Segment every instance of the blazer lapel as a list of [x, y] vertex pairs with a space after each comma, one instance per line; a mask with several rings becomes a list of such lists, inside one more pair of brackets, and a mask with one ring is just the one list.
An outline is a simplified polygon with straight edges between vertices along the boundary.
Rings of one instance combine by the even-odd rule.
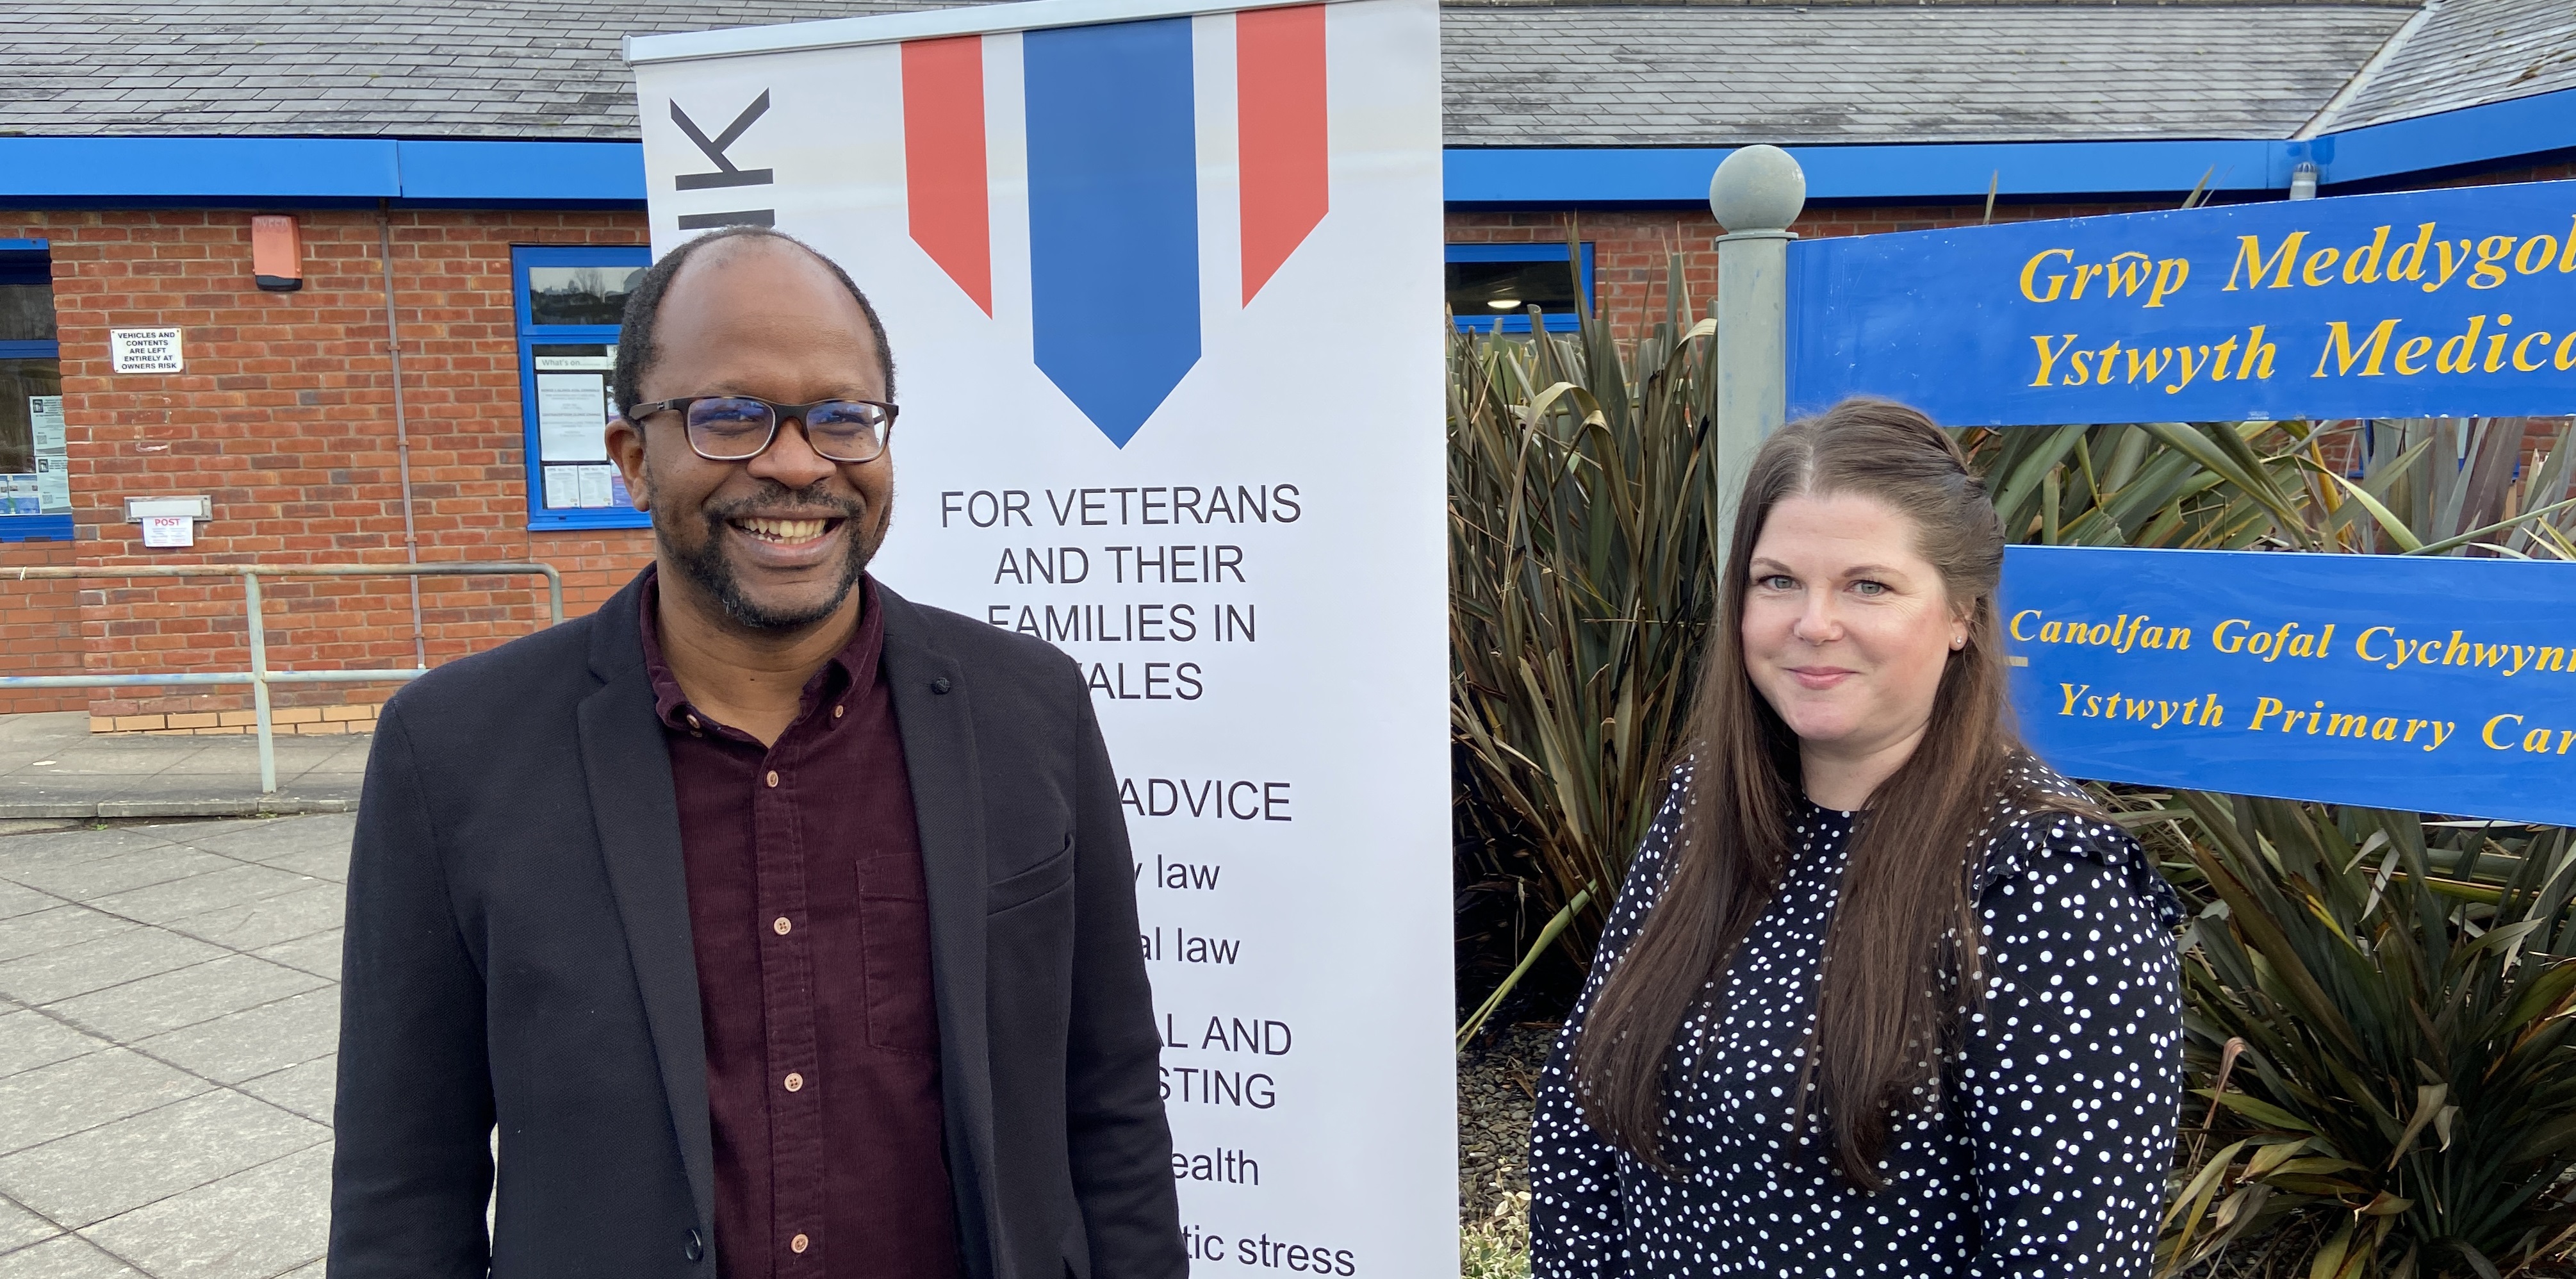
[[621, 917], [677, 1139], [702, 1229], [713, 1248], [714, 1194], [704, 1039], [676, 799], [669, 758], [644, 663], [639, 631], [640, 577], [602, 606], [593, 633], [590, 668], [603, 685], [579, 705], [580, 751], [601, 852]]
[[980, 1243], [966, 1257], [970, 1275], [982, 1279], [993, 1274], [993, 1213], [996, 1199], [986, 987], [986, 852], [980, 772], [970, 709], [973, 690], [953, 660], [929, 647], [926, 621], [912, 604], [879, 584], [875, 596], [886, 613], [882, 664], [891, 692], [913, 796], [927, 887], [936, 1003], [941, 1032], [943, 1099], [949, 1133], [948, 1144], [962, 1237]]

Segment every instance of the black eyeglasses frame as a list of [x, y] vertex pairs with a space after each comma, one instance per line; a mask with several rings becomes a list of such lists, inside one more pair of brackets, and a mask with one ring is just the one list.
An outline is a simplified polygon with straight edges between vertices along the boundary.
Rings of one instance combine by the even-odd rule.
[[[640, 428], [644, 419], [665, 411], [681, 412], [684, 420], [684, 436], [693, 451], [706, 460], [725, 463], [748, 462], [760, 456], [775, 443], [781, 425], [791, 417], [803, 425], [809, 413], [831, 404], [863, 404], [883, 411], [885, 417], [880, 429], [877, 451], [865, 457], [837, 457], [823, 451], [807, 433], [807, 444], [820, 458], [842, 464], [859, 465], [876, 460], [886, 452], [900, 407], [888, 402], [832, 397], [804, 404], [782, 404], [747, 395], [704, 395], [682, 397], [626, 406], [619, 415]], [[696, 402], [718, 399], [740, 400], [760, 404], [770, 413], [769, 430], [755, 450], [737, 457], [721, 457], [708, 453], [686, 427], [686, 410]]]

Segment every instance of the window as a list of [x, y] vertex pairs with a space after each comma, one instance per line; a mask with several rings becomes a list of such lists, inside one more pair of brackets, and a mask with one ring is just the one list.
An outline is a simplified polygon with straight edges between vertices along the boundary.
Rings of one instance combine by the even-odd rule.
[[619, 324], [628, 294], [651, 260], [647, 247], [519, 247], [512, 251], [531, 528], [646, 527], [650, 517], [632, 509], [621, 475], [608, 460], [603, 429], [613, 410], [610, 388]]
[[73, 536], [62, 384], [47, 241], [0, 239], [0, 541], [70, 540]]
[[1577, 300], [1594, 298], [1593, 244], [1580, 244], [1580, 293], [1563, 244], [1453, 244], [1446, 246], [1445, 286], [1448, 305], [1459, 328], [1489, 333], [1499, 316], [1503, 332], [1529, 332], [1528, 305], [1541, 306], [1548, 332], [1578, 330]]

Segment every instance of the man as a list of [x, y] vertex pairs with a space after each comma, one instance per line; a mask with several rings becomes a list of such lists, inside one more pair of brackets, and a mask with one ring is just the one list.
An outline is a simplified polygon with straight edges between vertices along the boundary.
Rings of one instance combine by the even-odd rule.
[[594, 614], [434, 671], [393, 699], [380, 722], [359, 817], [349, 891], [330, 1265], [335, 1279], [388, 1275], [894, 1279], [1148, 1279], [1185, 1274], [1127, 836], [1087, 691], [1071, 661], [1048, 646], [902, 599], [863, 574], [889, 523], [892, 365], [873, 309], [839, 269], [786, 235], [738, 227], [687, 243], [644, 274], [626, 311], [607, 445], [655, 532], [655, 563]]

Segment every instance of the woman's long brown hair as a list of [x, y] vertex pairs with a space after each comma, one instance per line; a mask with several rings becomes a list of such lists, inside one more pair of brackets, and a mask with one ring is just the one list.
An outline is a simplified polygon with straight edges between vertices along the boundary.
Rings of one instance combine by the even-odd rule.
[[1747, 676], [1740, 637], [1753, 549], [1772, 510], [1788, 496], [1866, 495], [1909, 517], [1920, 554], [1940, 571], [1950, 603], [1969, 623], [1965, 647], [1949, 657], [1924, 736], [1908, 760], [1873, 793], [1852, 836], [1840, 895], [1825, 942], [1818, 1018], [1805, 1065], [1842, 1174], [1866, 1190], [1884, 1186], [1879, 1167], [1898, 1114], [1919, 1110], [1938, 1085], [1939, 1058], [1955, 1037], [1958, 1007], [1980, 986], [1969, 858], [1997, 808], [2021, 745], [2009, 719], [1996, 599], [2004, 539], [1988, 495], [1954, 442], [1928, 416], [1892, 402], [1856, 398], [1775, 432], [1756, 454], [1742, 495], [1685, 750], [1692, 763], [1684, 813], [1659, 901], [1596, 995], [1573, 1060], [1586, 1119], [1615, 1144], [1663, 1169], [1663, 1121], [1680, 1022], [1705, 1000], [1722, 999], [1728, 963], [1785, 878], [1802, 784], [1798, 740]]

